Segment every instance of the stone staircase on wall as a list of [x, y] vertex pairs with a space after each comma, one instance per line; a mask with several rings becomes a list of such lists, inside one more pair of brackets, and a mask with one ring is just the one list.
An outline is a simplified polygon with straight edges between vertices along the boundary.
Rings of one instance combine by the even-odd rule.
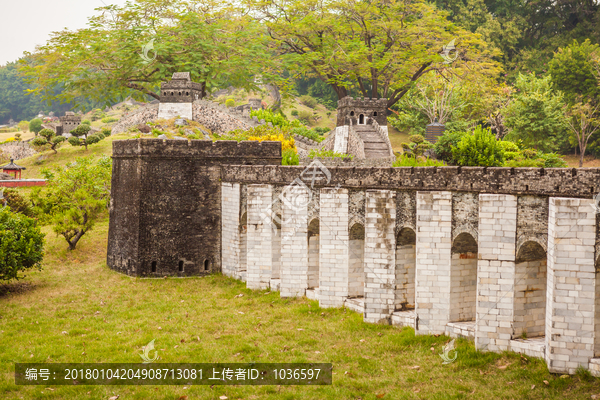
[[377, 131], [375, 126], [371, 125], [354, 125], [353, 128], [355, 133], [361, 138], [364, 143], [364, 148], [365, 158], [369, 159], [372, 158], [383, 158], [390, 157], [390, 150], [387, 143]]

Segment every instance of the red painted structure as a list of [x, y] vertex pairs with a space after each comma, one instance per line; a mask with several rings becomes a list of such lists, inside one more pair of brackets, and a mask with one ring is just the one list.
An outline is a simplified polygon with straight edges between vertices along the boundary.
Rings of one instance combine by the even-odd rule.
[[[14, 178], [16, 179], [21, 179], [21, 171], [26, 169], [25, 167], [19, 166], [15, 164], [13, 159], [11, 159], [9, 164], [5, 165], [6, 166], [1, 167], [4, 173], [10, 174], [14, 173]], [[18, 178], [17, 177], [18, 174]]]
[[45, 186], [46, 184], [46, 180], [42, 179], [28, 179], [26, 180], [0, 180], [0, 187], [26, 187], [41, 186]]

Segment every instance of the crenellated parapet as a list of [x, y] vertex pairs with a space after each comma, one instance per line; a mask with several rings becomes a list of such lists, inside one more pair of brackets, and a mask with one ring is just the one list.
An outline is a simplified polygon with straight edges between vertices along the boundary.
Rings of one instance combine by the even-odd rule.
[[161, 159], [173, 158], [197, 160], [201, 159], [223, 165], [236, 163], [260, 165], [281, 163], [281, 146], [279, 142], [235, 141], [185, 140], [151, 139], [134, 139], [130, 140], [118, 141], [113, 142], [113, 159], [137, 157]]
[[338, 100], [337, 117], [337, 126], [365, 124], [370, 120], [376, 120], [380, 126], [387, 126], [387, 105], [388, 99], [384, 98], [377, 98], [373, 99], [369, 98], [353, 98], [348, 96]]
[[[598, 193], [600, 180], [600, 169], [592, 168], [577, 169], [557, 168], [553, 169], [535, 168], [477, 167], [412, 167], [368, 168], [339, 166], [328, 168], [332, 179], [327, 185], [351, 188], [359, 188], [401, 190], [440, 190], [527, 195], [559, 196], [585, 198], [592, 198]], [[305, 167], [281, 166], [274, 165], [261, 167], [231, 165], [223, 168], [223, 180], [227, 182], [289, 184], [300, 174]], [[314, 182], [318, 187], [324, 182]]]

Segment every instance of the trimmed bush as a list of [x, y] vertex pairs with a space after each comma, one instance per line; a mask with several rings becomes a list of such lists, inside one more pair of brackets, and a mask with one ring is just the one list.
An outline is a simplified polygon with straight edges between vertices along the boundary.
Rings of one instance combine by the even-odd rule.
[[19, 272], [34, 268], [41, 269], [41, 265], [43, 257], [44, 236], [37, 225], [37, 221], [22, 214], [12, 212], [9, 208], [2, 208], [0, 211], [0, 280], [5, 281], [17, 280], [24, 278], [19, 276]]
[[308, 95], [304, 95], [300, 97], [300, 100], [301, 104], [302, 104], [313, 109], [317, 107], [318, 103], [318, 101], [314, 98]]
[[292, 149], [286, 149], [286, 150], [282, 152], [282, 165], [299, 165], [299, 157], [296, 152]]
[[114, 117], [106, 117], [101, 120], [102, 123], [110, 123], [118, 121], [118, 119]]
[[236, 104], [234, 99], [229, 98], [227, 99], [226, 99], [225, 103], [226, 107], [232, 108], [230, 107], [235, 107], [235, 103]]
[[0, 207], [5, 201], [6, 206], [10, 207], [11, 211], [15, 213], [19, 213], [25, 215], [29, 217], [34, 217], [33, 209], [30, 201], [20, 194], [17, 190], [13, 189], [5, 189], [2, 194], [2, 197], [0, 197]]
[[36, 119], [32, 119], [29, 123], [29, 131], [33, 132], [37, 135], [42, 129], [42, 120], [38, 118], [34, 118]]
[[297, 109], [293, 109], [291, 112], [291, 115], [294, 116], [298, 116], [298, 111]]
[[465, 166], [488, 166], [486, 167], [502, 166], [504, 162], [502, 147], [498, 143], [495, 137], [491, 132], [491, 130], [482, 128], [482, 126], [478, 126], [474, 131], [473, 134], [465, 135], [461, 140], [456, 147], [452, 147], [452, 154], [458, 165]]
[[443, 161], [437, 160], [421, 157], [414, 157], [406, 155], [400, 155], [397, 159], [392, 166], [395, 167], [412, 167], [435, 166], [443, 166], [445, 165]]
[[314, 119], [314, 118], [311, 112], [303, 110], [300, 110], [298, 116], [298, 120], [299, 120], [306, 124], [310, 124]]
[[452, 147], [456, 147], [461, 140], [463, 136], [468, 134], [465, 132], [451, 131], [453, 132], [445, 132], [438, 140], [434, 145], [434, 149], [436, 154], [438, 158], [450, 164], [456, 164], [452, 154]]

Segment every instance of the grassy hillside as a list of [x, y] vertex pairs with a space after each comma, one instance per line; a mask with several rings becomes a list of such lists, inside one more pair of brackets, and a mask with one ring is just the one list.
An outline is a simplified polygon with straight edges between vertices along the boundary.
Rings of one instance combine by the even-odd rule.
[[123, 134], [121, 135], [113, 135], [95, 144], [89, 146], [87, 151], [82, 147], [74, 147], [65, 142], [60, 147], [57, 154], [50, 150], [45, 151], [24, 159], [18, 161], [18, 164], [27, 168], [23, 173], [23, 178], [30, 179], [42, 177], [41, 173], [41, 169], [56, 166], [63, 166], [75, 160], [79, 157], [84, 157], [91, 156], [96, 159], [106, 155], [112, 155], [112, 141], [134, 137], [133, 135]]

